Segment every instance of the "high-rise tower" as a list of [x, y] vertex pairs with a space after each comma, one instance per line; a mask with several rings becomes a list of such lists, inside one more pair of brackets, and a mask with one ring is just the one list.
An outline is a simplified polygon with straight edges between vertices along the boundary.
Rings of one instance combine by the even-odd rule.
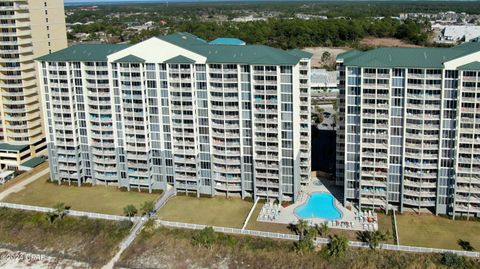
[[63, 0], [50, 0], [46, 1], [36, 0], [5, 0], [0, 2], [0, 94], [0, 169], [10, 168], [14, 169], [23, 162], [46, 152], [46, 143], [44, 134], [39, 92], [34, 61], [36, 57], [50, 53], [66, 47], [67, 43]]

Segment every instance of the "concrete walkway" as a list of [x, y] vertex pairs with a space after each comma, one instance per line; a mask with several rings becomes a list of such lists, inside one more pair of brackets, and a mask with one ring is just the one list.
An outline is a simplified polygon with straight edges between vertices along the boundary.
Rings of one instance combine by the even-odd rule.
[[[120, 259], [121, 255], [125, 249], [127, 249], [134, 240], [141, 230], [143, 226], [147, 221], [149, 219], [155, 216], [154, 214], [147, 217], [141, 217], [139, 220], [132, 228], [129, 235], [120, 243], [120, 247], [116, 254], [106, 265], [101, 268], [104, 269], [110, 269], [114, 268], [115, 263]], [[168, 185], [166, 190], [160, 198], [156, 201], [155, 206], [154, 212], [156, 212], [167, 203], [169, 199], [176, 195], [175, 189], [169, 185]]]
[[242, 225], [242, 230], [246, 229], [246, 225], [247, 226], [250, 219], [260, 199], [259, 196], [255, 201], [249, 212], [245, 221], [244, 222], [243, 227]]
[[164, 206], [168, 201], [168, 200], [174, 196], [176, 196], [176, 192], [174, 188], [172, 186], [168, 185], [167, 184], [167, 189], [160, 198], [156, 201], [155, 206], [154, 212], [158, 212], [158, 210]]
[[[23, 180], [0, 193], [0, 201], [4, 199], [9, 195], [20, 191], [24, 189], [26, 185], [27, 185], [33, 182], [43, 176], [49, 173], [49, 167], [46, 167], [46, 168], [34, 174], [27, 179]], [[16, 179], [11, 179], [14, 180]]]
[[148, 218], [144, 217], [139, 220], [132, 228], [129, 235], [120, 243], [119, 249], [116, 254], [106, 265], [101, 268], [104, 269], [113, 269], [116, 262], [120, 259], [121, 255], [125, 249], [127, 249], [134, 240], [140, 231], [141, 229], [148, 219]]

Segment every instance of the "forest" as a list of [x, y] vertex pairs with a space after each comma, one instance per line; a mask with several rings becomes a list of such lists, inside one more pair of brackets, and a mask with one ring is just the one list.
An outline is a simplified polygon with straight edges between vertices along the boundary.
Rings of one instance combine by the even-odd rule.
[[[96, 10], [87, 11], [74, 7], [67, 8], [67, 22], [90, 22], [86, 24], [72, 26], [69, 38], [73, 41], [75, 33], [90, 33], [94, 42], [97, 33], [102, 32], [113, 37], [111, 42], [125, 42], [136, 43], [151, 37], [179, 31], [189, 32], [207, 40], [219, 37], [238, 37], [250, 44], [262, 44], [285, 49], [318, 46], [340, 46], [359, 47], [359, 41], [366, 36], [398, 38], [415, 45], [430, 45], [430, 24], [427, 20], [419, 19], [402, 21], [397, 18], [401, 12], [419, 12], [432, 13], [451, 10], [459, 12], [467, 11], [471, 14], [480, 13], [480, 6], [476, 3], [459, 1], [451, 2], [376, 1], [354, 2], [348, 1], [296, 2], [260, 2], [256, 4], [248, 3], [194, 3], [172, 4], [119, 5], [101, 6]], [[130, 24], [141, 24], [148, 21], [158, 22], [163, 21], [163, 25], [157, 24], [153, 27], [140, 31], [127, 31]], [[269, 19], [249, 22], [236, 22], [231, 19], [250, 15]], [[295, 18], [295, 14], [306, 14], [326, 17], [307, 20]]]

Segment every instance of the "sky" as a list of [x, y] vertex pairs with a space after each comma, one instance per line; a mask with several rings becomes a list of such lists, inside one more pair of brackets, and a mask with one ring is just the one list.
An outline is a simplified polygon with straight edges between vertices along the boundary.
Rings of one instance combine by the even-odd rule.
[[183, 2], [187, 1], [194, 2], [199, 2], [203, 0], [64, 0], [65, 3], [73, 3], [92, 2], [100, 2], [98, 3], [105, 2], [168, 2]]

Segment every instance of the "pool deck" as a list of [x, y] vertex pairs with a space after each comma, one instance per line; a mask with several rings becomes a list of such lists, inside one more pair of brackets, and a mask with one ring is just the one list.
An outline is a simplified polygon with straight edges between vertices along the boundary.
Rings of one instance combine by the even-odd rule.
[[[335, 221], [330, 221], [318, 218], [307, 218], [311, 225], [321, 224], [326, 222], [330, 228], [362, 231], [365, 230], [378, 230], [378, 224], [372, 224], [368, 225], [366, 221], [362, 222], [356, 217], [359, 212], [354, 207], [351, 211], [347, 209], [333, 196], [336, 208], [341, 212], [342, 216], [341, 218]], [[257, 221], [275, 223], [288, 224], [297, 223], [299, 219], [296, 215], [294, 211], [296, 208], [306, 203], [311, 193], [319, 192], [330, 193], [330, 191], [322, 184], [314, 184], [320, 181], [315, 178], [308, 185], [303, 187], [299, 198], [297, 202], [285, 208], [281, 208], [278, 217], [273, 220], [263, 219], [259, 214]]]

